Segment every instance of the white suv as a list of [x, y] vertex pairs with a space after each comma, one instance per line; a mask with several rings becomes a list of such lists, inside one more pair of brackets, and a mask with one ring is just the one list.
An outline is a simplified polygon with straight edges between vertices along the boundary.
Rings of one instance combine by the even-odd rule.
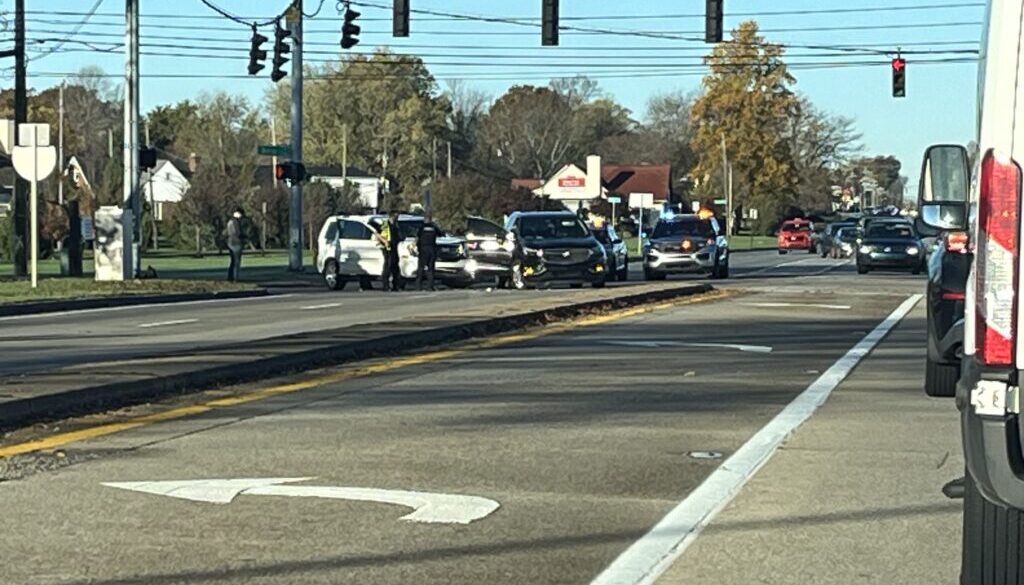
[[[323, 275], [326, 286], [333, 290], [342, 290], [349, 281], [359, 281], [362, 288], [370, 288], [372, 281], [382, 277], [384, 270], [384, 253], [379, 237], [381, 228], [388, 218], [384, 215], [342, 216], [328, 217], [320, 231], [318, 239], [317, 271]], [[447, 286], [461, 288], [476, 282], [478, 276], [474, 262], [468, 260], [465, 240], [447, 235], [437, 239], [436, 279]], [[421, 216], [403, 215], [398, 217], [403, 239], [399, 247], [400, 269], [402, 276], [408, 281], [416, 278], [418, 259], [415, 248], [416, 235], [425, 220]]]

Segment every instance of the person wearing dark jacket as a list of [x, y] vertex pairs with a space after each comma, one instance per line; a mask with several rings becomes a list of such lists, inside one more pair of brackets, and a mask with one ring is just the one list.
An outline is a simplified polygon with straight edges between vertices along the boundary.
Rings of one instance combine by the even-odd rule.
[[432, 221], [431, 215], [427, 213], [423, 225], [418, 229], [416, 245], [418, 257], [417, 286], [419, 290], [423, 290], [423, 280], [427, 277], [429, 290], [436, 290], [434, 282], [436, 259], [436, 248], [440, 230]]
[[230, 262], [228, 272], [228, 281], [235, 282], [239, 280], [240, 274], [240, 266], [244, 243], [242, 233], [242, 219], [244, 215], [241, 208], [236, 208], [226, 227], [227, 245], [230, 257]]

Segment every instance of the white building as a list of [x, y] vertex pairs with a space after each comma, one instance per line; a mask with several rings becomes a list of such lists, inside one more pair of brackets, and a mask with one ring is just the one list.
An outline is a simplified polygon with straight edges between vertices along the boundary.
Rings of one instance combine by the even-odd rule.
[[153, 208], [154, 217], [158, 221], [162, 221], [171, 214], [174, 206], [181, 202], [183, 194], [190, 188], [190, 182], [183, 172], [170, 161], [165, 159], [158, 159], [156, 167], [149, 172], [142, 175], [142, 180], [144, 187], [143, 195]]

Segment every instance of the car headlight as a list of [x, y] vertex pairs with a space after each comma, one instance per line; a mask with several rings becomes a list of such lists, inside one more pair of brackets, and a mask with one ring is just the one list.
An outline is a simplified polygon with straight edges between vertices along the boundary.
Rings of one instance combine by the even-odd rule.
[[507, 252], [513, 252], [515, 248], [515, 243], [511, 240], [505, 240], [500, 247]]
[[908, 246], [906, 249], [907, 254], [912, 255], [917, 255], [920, 253], [920, 249], [916, 246]]
[[501, 247], [497, 241], [493, 240], [486, 240], [480, 243], [480, 249], [484, 251], [489, 251], [491, 252], [499, 250]]
[[859, 248], [859, 252], [863, 254], [868, 254], [872, 252], [872, 247], [867, 245], [863, 245]]

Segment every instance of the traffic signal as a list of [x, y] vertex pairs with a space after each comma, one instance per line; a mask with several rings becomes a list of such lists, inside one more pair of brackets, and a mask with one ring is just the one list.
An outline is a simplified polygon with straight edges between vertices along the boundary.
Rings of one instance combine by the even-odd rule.
[[255, 75], [266, 66], [261, 62], [266, 59], [267, 55], [266, 51], [259, 47], [268, 40], [265, 36], [259, 34], [255, 24], [252, 25], [253, 35], [251, 41], [250, 58], [248, 68], [249, 75]]
[[393, 15], [393, 37], [408, 37], [410, 30], [410, 9], [409, 0], [394, 0]]
[[156, 167], [157, 159], [157, 153], [155, 148], [144, 148], [140, 147], [138, 153], [139, 167], [143, 169], [152, 169]]
[[292, 32], [283, 27], [277, 22], [275, 28], [275, 39], [273, 65], [273, 69], [271, 75], [271, 79], [276, 83], [287, 75], [281, 68], [289, 60], [284, 56], [289, 53], [291, 49], [289, 45], [285, 42], [291, 35]]
[[706, 0], [706, 19], [705, 42], [710, 43], [722, 43], [724, 36], [724, 0]]
[[342, 27], [342, 33], [341, 48], [346, 50], [350, 49], [359, 43], [358, 35], [361, 33], [361, 27], [355, 24], [355, 20], [359, 18], [362, 14], [346, 6], [344, 17], [344, 23]]
[[906, 97], [906, 60], [899, 56], [892, 60], [892, 85], [893, 97], [900, 98]]
[[306, 169], [303, 163], [290, 161], [286, 161], [277, 164], [274, 170], [275, 176], [278, 180], [287, 181], [292, 184], [300, 183], [306, 179]]
[[559, 0], [543, 0], [542, 9], [542, 46], [559, 46]]

